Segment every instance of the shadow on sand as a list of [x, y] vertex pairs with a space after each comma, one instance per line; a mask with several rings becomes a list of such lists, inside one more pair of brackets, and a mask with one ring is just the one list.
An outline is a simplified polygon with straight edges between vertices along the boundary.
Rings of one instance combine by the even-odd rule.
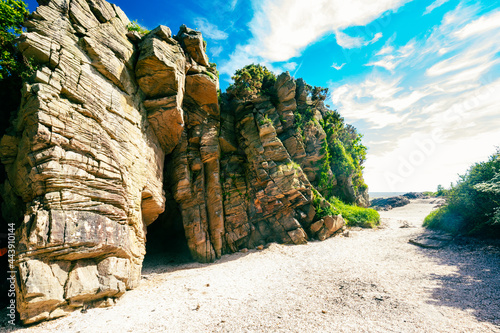
[[500, 241], [483, 241], [471, 238], [459, 237], [446, 246], [440, 249], [432, 249], [420, 248], [422, 253], [436, 260], [439, 264], [456, 267], [456, 273], [445, 275], [431, 273], [430, 278], [438, 282], [438, 286], [430, 290], [430, 304], [457, 308], [474, 315], [479, 321], [492, 323], [500, 328]]

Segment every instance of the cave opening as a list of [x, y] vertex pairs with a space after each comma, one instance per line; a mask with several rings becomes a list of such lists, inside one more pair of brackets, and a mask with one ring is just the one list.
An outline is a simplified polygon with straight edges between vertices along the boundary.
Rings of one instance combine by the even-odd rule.
[[164, 176], [164, 191], [166, 200], [165, 207], [165, 211], [152, 223], [147, 227], [146, 244], [146, 253], [143, 264], [143, 270], [145, 270], [159, 266], [170, 265], [176, 265], [185, 263], [194, 262], [190, 252], [185, 234], [181, 211], [179, 206], [173, 197], [171, 190], [170, 177], [170, 169], [169, 156], [167, 156], [165, 161]]
[[181, 212], [176, 202], [166, 190], [166, 202], [165, 211], [151, 224], [147, 227], [146, 244], [146, 254], [144, 260], [143, 267], [148, 268], [166, 265], [175, 265], [194, 261], [190, 253], [185, 235]]

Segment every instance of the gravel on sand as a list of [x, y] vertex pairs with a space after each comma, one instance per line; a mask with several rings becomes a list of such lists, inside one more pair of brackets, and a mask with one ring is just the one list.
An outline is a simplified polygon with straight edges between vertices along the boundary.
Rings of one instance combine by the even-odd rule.
[[271, 244], [261, 251], [255, 250], [225, 256], [213, 264], [186, 263], [169, 263], [169, 259], [160, 257], [144, 266], [142, 283], [137, 289], [127, 292], [113, 307], [74, 312], [67, 317], [26, 328], [15, 327], [21, 332], [458, 332], [500, 332], [500, 251], [498, 246], [467, 239], [456, 240], [439, 249], [423, 248], [410, 244], [409, 240], [429, 232], [420, 226], [424, 218], [433, 208], [432, 199], [416, 199], [409, 205], [381, 213], [382, 225], [376, 230], [353, 228], [347, 236], [337, 236], [322, 242], [313, 241], [306, 245], [294, 246]]

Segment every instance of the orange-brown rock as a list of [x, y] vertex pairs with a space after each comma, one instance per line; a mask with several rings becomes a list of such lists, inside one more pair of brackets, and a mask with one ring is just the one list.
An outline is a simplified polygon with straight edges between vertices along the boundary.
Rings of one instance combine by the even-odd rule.
[[[319, 161], [324, 157], [323, 146], [326, 134], [317, 123], [322, 120], [322, 104], [312, 105], [304, 82], [284, 73], [278, 77], [273, 89], [274, 97], [256, 96], [246, 101], [219, 97], [215, 66], [209, 64], [201, 33], [183, 26], [175, 37], [169, 27], [161, 26], [144, 35], [128, 31], [129, 20], [119, 8], [102, 0], [46, 0], [26, 23], [27, 31], [20, 38], [19, 49], [38, 63], [38, 71], [24, 84], [20, 109], [14, 124], [14, 132], [0, 138], [0, 157], [8, 175], [2, 187], [3, 216], [16, 225], [17, 310], [24, 324], [60, 317], [85, 306], [106, 306], [139, 283], [146, 242], [148, 230], [165, 210], [167, 192], [169, 214], [180, 221], [192, 257], [201, 262], [212, 261], [227, 253], [259, 248], [270, 242], [302, 244], [311, 238], [326, 239], [345, 224], [341, 216], [329, 216], [317, 221], [312, 191], [318, 184]], [[314, 120], [298, 132], [295, 117], [297, 111], [313, 107]]]

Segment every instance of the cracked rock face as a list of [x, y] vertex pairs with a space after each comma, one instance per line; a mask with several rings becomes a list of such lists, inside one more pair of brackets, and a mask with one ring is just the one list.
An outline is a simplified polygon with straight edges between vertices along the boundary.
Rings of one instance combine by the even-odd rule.
[[293, 125], [295, 109], [308, 103], [304, 83], [285, 73], [278, 77], [275, 86], [277, 101], [261, 96], [245, 102], [237, 100], [219, 105], [217, 71], [209, 63], [201, 33], [183, 26], [175, 37], [169, 27], [161, 26], [144, 36], [127, 31], [129, 20], [119, 8], [102, 0], [49, 0], [39, 7], [26, 24], [28, 31], [21, 36], [20, 50], [40, 65], [35, 75], [24, 84], [20, 110], [14, 124], [15, 135], [3, 135], [0, 144], [0, 156], [9, 176], [1, 190], [6, 205], [2, 214], [16, 225], [17, 309], [24, 324], [60, 317], [83, 306], [109, 306], [127, 290], [138, 285], [144, 256], [147, 228], [165, 209], [165, 191], [180, 213], [188, 247], [194, 260], [209, 263], [225, 254], [273, 242], [303, 244], [311, 237], [325, 239], [341, 228], [345, 221], [339, 216], [314, 221], [315, 213], [312, 203], [312, 193], [325, 134], [320, 126], [306, 128], [306, 141], [299, 135]]
[[[21, 320], [27, 323], [58, 317], [86, 303], [106, 303], [138, 284], [145, 248], [145, 228], [165, 209], [162, 183], [164, 155], [167, 149], [155, 133], [156, 129], [148, 119], [163, 111], [162, 106], [143, 103], [144, 95], [135, 79], [137, 48], [126, 38], [128, 20], [120, 9], [104, 1], [60, 0], [39, 7], [27, 24], [28, 32], [23, 34], [20, 49], [28, 56], [32, 56], [41, 65], [35, 77], [24, 85], [22, 103], [15, 125], [17, 136], [3, 136], [1, 156], [9, 176], [3, 190], [27, 207], [16, 222], [18, 282], [17, 302]], [[181, 114], [180, 119], [165, 136], [179, 139], [182, 128], [182, 109], [176, 110]]]

